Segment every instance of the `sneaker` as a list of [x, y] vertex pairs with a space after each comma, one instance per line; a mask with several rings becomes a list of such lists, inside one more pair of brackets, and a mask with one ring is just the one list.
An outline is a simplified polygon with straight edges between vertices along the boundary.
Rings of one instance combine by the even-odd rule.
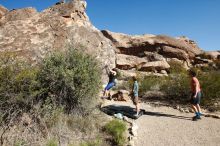
[[137, 116], [138, 117], [140, 112], [136, 112], [135, 116]]
[[201, 120], [201, 116], [197, 116], [197, 119]]

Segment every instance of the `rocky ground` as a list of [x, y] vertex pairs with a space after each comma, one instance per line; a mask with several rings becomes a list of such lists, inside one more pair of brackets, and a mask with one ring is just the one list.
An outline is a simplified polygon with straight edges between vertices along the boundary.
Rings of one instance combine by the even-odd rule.
[[[138, 119], [132, 121], [137, 127], [137, 135], [134, 139], [135, 146], [174, 146], [178, 145], [180, 146], [185, 145], [202, 146], [200, 145], [208, 146], [206, 145], [212, 146], [216, 146], [220, 144], [220, 120], [218, 119], [207, 117], [202, 117], [202, 120], [196, 121], [192, 121], [191, 118], [195, 114], [191, 113], [184, 113], [180, 111], [170, 107], [164, 106], [156, 106], [151, 104], [145, 103], [141, 103], [141, 107], [146, 110], [146, 113]], [[108, 105], [112, 104], [123, 105], [134, 107], [131, 102], [124, 102], [106, 101], [105, 104]]]

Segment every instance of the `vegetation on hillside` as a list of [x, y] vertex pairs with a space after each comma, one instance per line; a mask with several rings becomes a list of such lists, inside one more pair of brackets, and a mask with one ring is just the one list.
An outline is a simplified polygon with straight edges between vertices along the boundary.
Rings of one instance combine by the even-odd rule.
[[[170, 73], [168, 77], [163, 77], [147, 76], [142, 79], [140, 79], [140, 94], [145, 98], [147, 98], [149, 91], [151, 91], [163, 93], [163, 99], [169, 102], [174, 102], [183, 104], [187, 104], [189, 103], [190, 95], [190, 78], [187, 71], [183, 69], [180, 65], [176, 64], [175, 66], [175, 64], [171, 66]], [[200, 82], [202, 90], [203, 96], [201, 102], [202, 105], [206, 107], [214, 107], [214, 102], [215, 103], [220, 101], [220, 70], [218, 70], [211, 68], [207, 70], [208, 69], [199, 68], [195, 68], [193, 69], [197, 72], [197, 76]], [[220, 107], [215, 107], [217, 109]], [[154, 98], [157, 99], [156, 97]]]
[[107, 133], [111, 135], [114, 143], [113, 145], [122, 146], [124, 146], [126, 143], [126, 139], [125, 135], [126, 129], [126, 125], [123, 121], [115, 120], [117, 119], [113, 120], [107, 123], [104, 128]]
[[[101, 77], [100, 76], [100, 69], [95, 58], [74, 49], [67, 50], [69, 51], [54, 53], [47, 57], [39, 64], [34, 66], [19, 58], [13, 53], [8, 53], [8, 52], [0, 54], [0, 126], [3, 128], [0, 130], [1, 138], [1, 145], [7, 142], [7, 144], [12, 145], [23, 143], [30, 145], [38, 143], [45, 145], [57, 145], [61, 143], [68, 143], [67, 141], [71, 142], [71, 140], [78, 139], [78, 145], [84, 141], [84, 136], [91, 137], [85, 142], [89, 143], [100, 143], [101, 139], [97, 142], [97, 138], [103, 119], [97, 114], [98, 110], [95, 108], [97, 104], [97, 96], [100, 90]], [[15, 125], [18, 127], [13, 130], [9, 129]], [[66, 135], [65, 138], [60, 139], [61, 135]], [[22, 134], [20, 129], [24, 129]], [[20, 133], [20, 137], [15, 136]], [[7, 141], [8, 137], [11, 141]], [[83, 132], [82, 136], [79, 135]], [[30, 130], [29, 127], [33, 127]], [[69, 135], [73, 135], [70, 138]]]

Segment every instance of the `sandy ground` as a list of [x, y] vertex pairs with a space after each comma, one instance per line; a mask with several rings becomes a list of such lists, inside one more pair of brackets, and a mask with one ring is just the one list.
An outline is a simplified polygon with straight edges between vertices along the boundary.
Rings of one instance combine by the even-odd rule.
[[[135, 146], [220, 146], [220, 119], [209, 118], [207, 117], [202, 117], [202, 119], [198, 121], [192, 121], [191, 119], [194, 114], [192, 113], [182, 113], [172, 108], [163, 106], [157, 107], [142, 103], [141, 108], [146, 110], [146, 113], [134, 122], [138, 125], [138, 135], [135, 141]], [[110, 104], [116, 104], [134, 106], [130, 103], [120, 102], [107, 103]]]

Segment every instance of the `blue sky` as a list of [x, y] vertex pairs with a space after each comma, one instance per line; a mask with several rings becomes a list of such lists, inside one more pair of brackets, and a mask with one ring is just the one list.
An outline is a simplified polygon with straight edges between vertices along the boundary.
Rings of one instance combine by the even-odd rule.
[[[199, 45], [199, 46], [205, 50], [220, 50], [220, 0], [87, 0], [88, 5], [87, 12], [93, 24], [99, 29], [107, 29], [114, 32], [119, 32], [131, 34], [144, 34], [148, 33], [153, 34], [163, 34], [175, 37], [184, 35], [196, 41]], [[50, 6], [59, 0], [18, 0], [0, 0], [0, 4], [1, 4], [9, 9], [17, 8], [21, 8], [31, 6], [36, 8], [40, 11]]]

